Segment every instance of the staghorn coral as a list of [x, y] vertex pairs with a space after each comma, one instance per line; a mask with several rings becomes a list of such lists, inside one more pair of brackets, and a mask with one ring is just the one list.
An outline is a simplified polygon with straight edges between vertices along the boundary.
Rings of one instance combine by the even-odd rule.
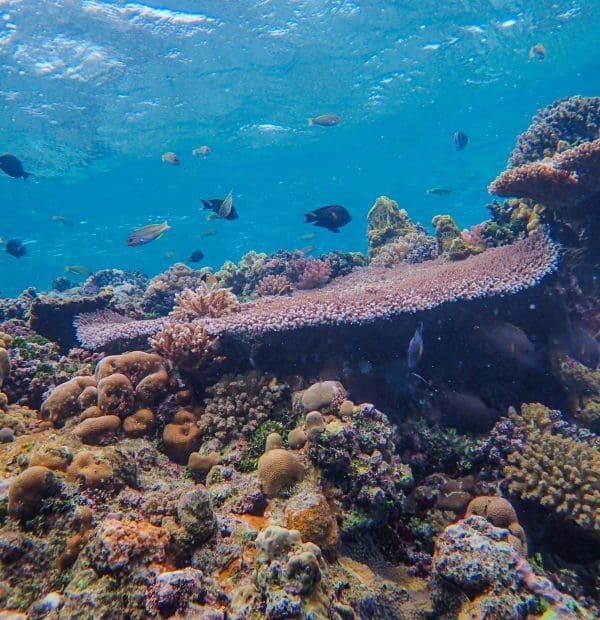
[[196, 372], [211, 364], [215, 364], [225, 359], [217, 354], [219, 347], [219, 338], [209, 335], [202, 320], [198, 320], [188, 323], [168, 322], [166, 326], [151, 339], [151, 345], [158, 353], [171, 362], [173, 366], [186, 372]]
[[217, 283], [209, 284], [202, 282], [195, 290], [187, 289], [176, 295], [175, 300], [175, 305], [169, 316], [174, 320], [188, 321], [206, 316], [211, 317], [220, 317], [239, 310], [239, 302], [234, 294], [230, 290], [220, 287]]
[[589, 97], [573, 96], [558, 100], [537, 112], [529, 128], [517, 138], [517, 145], [513, 151], [509, 160], [509, 167], [516, 167], [551, 157], [556, 153], [567, 148], [573, 148], [584, 142], [592, 141], [600, 138], [600, 97]]
[[514, 408], [509, 409], [509, 417], [524, 433], [524, 446], [507, 455], [508, 465], [503, 469], [511, 491], [525, 499], [536, 500], [542, 505], [572, 520], [585, 529], [600, 531], [600, 447], [595, 439], [576, 435], [557, 423], [557, 416], [542, 404], [522, 404], [520, 415]]
[[448, 263], [438, 260], [415, 265], [400, 265], [389, 269], [370, 267], [355, 270], [347, 276], [338, 278], [320, 289], [296, 292], [290, 296], [263, 298], [242, 304], [240, 311], [218, 319], [205, 319], [204, 324], [211, 336], [222, 334], [256, 334], [285, 331], [313, 326], [358, 324], [434, 308], [442, 303], [515, 293], [536, 284], [557, 267], [557, 248], [544, 234], [536, 233], [530, 237], [511, 245], [494, 248], [461, 261]]

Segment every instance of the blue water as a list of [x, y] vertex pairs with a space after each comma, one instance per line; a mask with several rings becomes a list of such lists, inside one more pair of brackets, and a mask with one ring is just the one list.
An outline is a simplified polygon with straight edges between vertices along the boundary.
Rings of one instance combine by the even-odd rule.
[[[202, 248], [206, 263], [216, 268], [226, 259], [238, 260], [246, 252], [317, 245], [316, 252], [365, 249], [365, 216], [377, 195], [393, 196], [417, 220], [428, 226], [434, 214], [451, 212], [463, 228], [486, 219], [487, 184], [504, 168], [517, 134], [526, 129], [535, 111], [562, 96], [600, 94], [600, 1], [569, 1], [461, 0], [365, 1], [150, 2], [140, 3], [61, 0], [0, 0], [0, 151], [14, 153], [35, 176], [25, 182], [0, 175], [1, 237], [27, 239], [29, 256], [18, 259], [0, 251], [0, 292], [12, 296], [28, 285], [47, 290], [66, 265], [79, 264], [94, 270], [110, 267], [141, 270], [152, 276]], [[303, 224], [303, 212], [331, 203], [344, 204], [354, 220], [338, 235]], [[224, 196], [232, 188], [240, 220], [207, 222], [198, 199]], [[174, 227], [159, 240], [136, 249], [124, 246], [132, 229], [166, 219]], [[307, 127], [306, 118], [325, 113], [339, 114], [343, 121], [336, 127]], [[465, 151], [455, 152], [451, 134], [460, 127], [471, 138]], [[549, 51], [545, 60], [529, 60], [528, 51], [538, 41]], [[164, 151], [176, 151], [182, 162], [176, 167], [160, 162]], [[427, 196], [425, 189], [442, 185], [454, 189], [449, 196]], [[192, 157], [191, 150], [206, 143], [213, 151], [207, 158]], [[75, 221], [71, 228], [52, 220], [55, 214]], [[219, 232], [202, 240], [197, 235], [212, 227]], [[299, 239], [314, 230], [316, 239]]]

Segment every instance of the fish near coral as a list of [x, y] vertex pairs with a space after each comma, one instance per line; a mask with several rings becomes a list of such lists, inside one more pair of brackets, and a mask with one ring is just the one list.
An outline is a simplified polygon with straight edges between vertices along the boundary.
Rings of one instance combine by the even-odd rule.
[[166, 220], [161, 224], [153, 224], [137, 229], [131, 233], [126, 242], [127, 246], [134, 247], [146, 244], [161, 237], [164, 232], [171, 229]]
[[353, 219], [346, 208], [340, 205], [328, 205], [304, 214], [305, 218], [305, 223], [312, 223], [316, 226], [325, 228], [335, 233], [340, 232], [339, 228], [349, 223]]
[[431, 195], [441, 196], [442, 195], [448, 195], [452, 193], [452, 189], [448, 187], [444, 186], [434, 186], [436, 187], [429, 188], [426, 190], [426, 194]]
[[196, 263], [201, 261], [204, 257], [204, 252], [201, 250], [194, 250], [190, 255], [188, 259], [189, 262]]
[[0, 156], [0, 169], [6, 174], [14, 178], [18, 178], [22, 177], [25, 181], [32, 174], [25, 171], [21, 161], [12, 154], [6, 153]]
[[64, 269], [65, 272], [81, 276], [89, 276], [93, 274], [91, 270], [83, 265], [66, 265]]
[[522, 369], [533, 370], [539, 369], [541, 364], [541, 355], [536, 350], [534, 345], [526, 334], [520, 327], [504, 321], [496, 321], [484, 328], [480, 328], [480, 334], [487, 352], [493, 356], [515, 364]]
[[422, 357], [424, 347], [423, 340], [423, 322], [420, 322], [416, 329], [412, 339], [410, 340], [407, 352], [407, 364], [409, 369], [413, 369], [417, 367]]

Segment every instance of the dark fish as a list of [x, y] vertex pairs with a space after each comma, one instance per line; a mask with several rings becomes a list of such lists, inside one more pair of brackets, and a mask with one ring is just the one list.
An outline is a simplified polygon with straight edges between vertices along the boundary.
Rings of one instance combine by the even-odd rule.
[[416, 329], [414, 334], [409, 344], [407, 352], [407, 364], [409, 369], [413, 369], [417, 367], [422, 357], [424, 345], [423, 344], [423, 324], [421, 321]]
[[454, 131], [453, 138], [454, 144], [457, 151], [463, 150], [467, 146], [469, 139], [467, 135], [461, 130]]
[[536, 350], [535, 346], [524, 331], [520, 327], [504, 321], [496, 321], [486, 326], [478, 329], [488, 354], [525, 370], [539, 370], [542, 359], [542, 354]]
[[332, 114], [325, 114], [314, 117], [308, 119], [308, 125], [311, 126], [319, 125], [320, 126], [334, 126], [340, 123], [341, 119], [338, 115]]
[[349, 223], [352, 219], [351, 215], [344, 206], [336, 205], [328, 205], [304, 214], [305, 216], [305, 223], [313, 223], [317, 226], [325, 228], [335, 233], [339, 233], [339, 228]]
[[194, 250], [188, 259], [189, 262], [196, 263], [201, 261], [204, 257], [204, 252], [201, 250]]
[[17, 258], [19, 258], [27, 255], [27, 250], [24, 244], [18, 239], [11, 239], [7, 241], [5, 249], [7, 253]]
[[161, 224], [153, 224], [145, 226], [132, 232], [126, 242], [127, 246], [134, 247], [146, 244], [161, 237], [164, 232], [171, 229], [166, 220]]
[[8, 175], [15, 178], [23, 177], [26, 180], [32, 174], [25, 171], [22, 164], [18, 158], [11, 154], [5, 153], [7, 154], [0, 155], [0, 169]]
[[595, 369], [600, 361], [600, 351], [598, 343], [593, 333], [584, 327], [577, 325], [573, 325], [569, 331], [568, 338], [568, 349], [569, 355], [588, 368]]
[[[235, 220], [239, 217], [232, 202], [231, 193], [224, 199], [211, 199], [207, 200], [201, 199], [204, 209], [211, 209], [220, 219]], [[228, 198], [230, 199], [228, 203]]]

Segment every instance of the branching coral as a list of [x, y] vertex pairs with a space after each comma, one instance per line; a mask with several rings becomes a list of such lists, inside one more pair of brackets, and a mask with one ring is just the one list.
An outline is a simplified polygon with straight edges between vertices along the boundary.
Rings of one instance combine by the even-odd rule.
[[175, 320], [190, 320], [206, 316], [213, 317], [220, 317], [239, 310], [240, 304], [235, 295], [229, 290], [224, 288], [220, 288], [218, 284], [209, 284], [202, 282], [195, 290], [187, 289], [176, 295], [175, 300], [175, 305], [169, 316]]
[[256, 296], [260, 297], [265, 296], [271, 296], [286, 295], [292, 293], [292, 285], [288, 278], [282, 274], [277, 275], [267, 275], [260, 280], [256, 286], [255, 291]]
[[539, 404], [523, 404], [519, 415], [513, 408], [509, 409], [509, 417], [526, 434], [523, 448], [508, 455], [508, 464], [504, 470], [511, 491], [526, 499], [535, 499], [544, 506], [573, 520], [582, 527], [600, 531], [600, 446], [593, 438], [578, 437], [561, 427], [549, 409]]
[[209, 336], [201, 319], [190, 323], [169, 322], [164, 329], [154, 336], [150, 342], [155, 351], [167, 359], [176, 367], [189, 372], [201, 369], [210, 364], [217, 363], [224, 359], [217, 354], [219, 346], [219, 337]]

